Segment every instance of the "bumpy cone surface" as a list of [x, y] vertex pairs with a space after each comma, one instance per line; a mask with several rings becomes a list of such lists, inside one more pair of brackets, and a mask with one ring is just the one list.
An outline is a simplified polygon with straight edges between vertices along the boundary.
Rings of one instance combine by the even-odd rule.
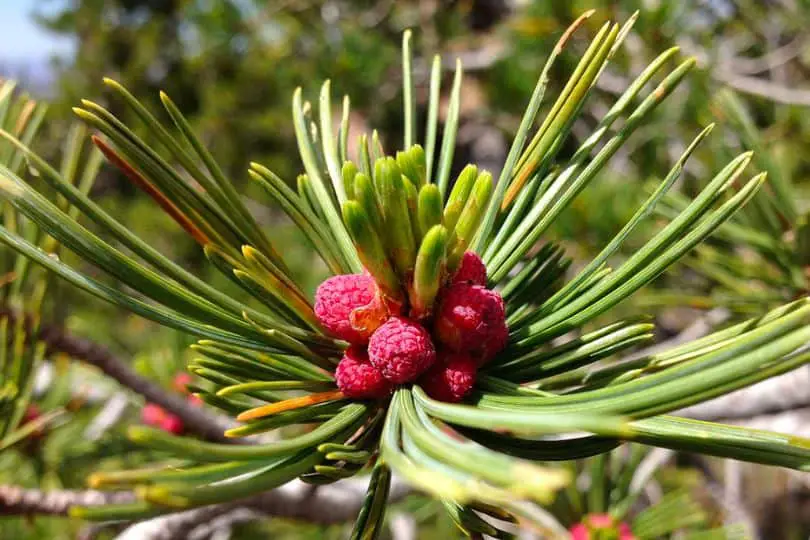
[[379, 370], [370, 363], [366, 352], [363, 348], [356, 346], [351, 346], [345, 352], [335, 371], [335, 377], [338, 388], [349, 398], [360, 399], [373, 399], [387, 397], [393, 390], [393, 384], [382, 376]]
[[470, 251], [466, 251], [463, 255], [458, 268], [451, 281], [451, 284], [461, 284], [487, 286], [487, 270], [481, 258], [474, 252]]
[[475, 359], [465, 353], [442, 352], [438, 354], [437, 362], [424, 374], [419, 378], [419, 384], [429, 396], [436, 400], [448, 402], [459, 402], [470, 393], [475, 383], [478, 365]]
[[436, 354], [434, 346], [426, 329], [412, 320], [402, 317], [393, 317], [377, 329], [370, 339], [368, 351], [371, 364], [379, 370], [385, 378], [394, 383], [399, 384], [412, 381], [429, 368], [435, 362]]
[[434, 330], [439, 341], [449, 349], [458, 352], [467, 352], [478, 357], [482, 363], [487, 361], [505, 347], [508, 337], [508, 330], [506, 326], [504, 304], [500, 294], [477, 285], [456, 284], [449, 287], [443, 292], [436, 316]]
[[322, 282], [316, 291], [314, 309], [316, 316], [326, 330], [338, 338], [354, 344], [363, 345], [367, 343], [371, 333], [356, 329], [352, 326], [351, 315], [354, 310], [368, 306], [375, 299], [376, 291], [376, 286], [373, 279], [367, 274], [336, 275]]

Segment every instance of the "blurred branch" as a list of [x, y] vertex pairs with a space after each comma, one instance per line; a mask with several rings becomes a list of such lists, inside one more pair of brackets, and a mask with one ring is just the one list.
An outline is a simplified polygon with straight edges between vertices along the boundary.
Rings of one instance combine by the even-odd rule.
[[789, 434], [794, 436], [810, 438], [810, 407], [805, 407], [773, 414], [763, 414], [752, 418], [740, 419], [731, 422], [731, 423], [755, 429], [765, 429], [776, 432]]
[[797, 89], [786, 87], [771, 81], [754, 77], [731, 73], [720, 70], [714, 70], [713, 74], [714, 78], [727, 84], [737, 90], [744, 93], [751, 94], [766, 98], [778, 103], [790, 105], [810, 106], [810, 90]]
[[[810, 406], [810, 367], [803, 367], [790, 372], [761, 382], [757, 384], [720, 397], [679, 410], [676, 414], [696, 419], [711, 421], [741, 419], [754, 419], [762, 415], [784, 411], [789, 411]], [[715, 308], [699, 318], [675, 337], [645, 349], [631, 357], [638, 357], [656, 353], [677, 345], [698, 339], [710, 333], [714, 328], [728, 319], [731, 314], [724, 308]], [[809, 421], [804, 429], [810, 428]], [[766, 425], [767, 430], [774, 428]], [[790, 430], [788, 433], [798, 434]]]
[[[262, 516], [270, 516], [301, 520], [324, 525], [344, 522], [354, 518], [359, 511], [364, 499], [367, 479], [350, 479], [331, 485], [315, 487], [296, 480], [274, 490], [243, 500], [221, 505], [213, 505], [143, 521], [130, 526], [118, 536], [119, 540], [163, 540], [187, 538], [201, 526], [214, 527], [219, 519], [219, 526]], [[0, 515], [8, 516], [35, 515], [65, 516], [71, 506], [93, 506], [126, 503], [136, 500], [135, 494], [129, 491], [109, 492], [93, 490], [61, 490], [45, 491], [9, 485], [0, 485]], [[400, 500], [411, 492], [410, 485], [395, 477], [392, 482], [389, 504]]]
[[781, 66], [789, 62], [800, 55], [805, 45], [805, 40], [803, 36], [797, 36], [791, 41], [760, 56], [755, 58], [735, 57], [731, 62], [734, 72], [741, 75], [751, 75], [771, 70]]
[[[234, 425], [227, 419], [214, 415], [204, 409], [193, 404], [180, 395], [168, 392], [160, 386], [139, 375], [126, 363], [117, 357], [105, 347], [86, 339], [71, 335], [62, 328], [51, 325], [44, 325], [40, 329], [35, 339], [45, 342], [50, 353], [63, 353], [78, 360], [96, 367], [122, 385], [141, 395], [147, 400], [160, 406], [180, 418], [188, 431], [210, 441], [233, 443], [240, 441], [224, 437], [223, 432]], [[0, 310], [3, 314], [7, 314], [13, 320], [19, 315], [7, 307]], [[26, 319], [26, 330], [30, 331], [32, 325]]]
[[676, 453], [672, 450], [661, 448], [654, 448], [648, 453], [640, 463], [633, 474], [630, 486], [630, 492], [635, 493], [640, 491], [648, 486], [651, 482], [656, 472], [669, 461]]
[[629, 356], [626, 360], [630, 360], [659, 353], [682, 344], [687, 343], [708, 335], [715, 327], [721, 324], [730, 318], [731, 314], [726, 308], [714, 308], [695, 320], [689, 326], [673, 337], [655, 344]]
[[87, 427], [84, 432], [84, 436], [86, 440], [94, 441], [98, 439], [118, 422], [126, 411], [128, 404], [128, 400], [125, 392], [117, 392], [109, 398], [96, 416]]
[[[772, 70], [782, 66], [794, 56], [800, 54], [803, 43], [792, 42], [785, 46], [771, 51], [756, 59], [744, 59], [733, 55], [723, 54], [718, 58], [696, 43], [688, 41], [679, 43], [684, 52], [697, 58], [701, 65], [706, 68], [711, 77], [720, 82], [728, 85], [741, 92], [766, 98], [778, 103], [791, 105], [810, 106], [810, 90], [792, 88], [773, 80], [751, 76], [752, 73]], [[741, 70], [736, 69], [740, 64], [744, 65]], [[799, 49], [794, 53], [793, 48]]]
[[126, 529], [117, 536], [117, 540], [178, 540], [195, 537], [208, 538], [215, 532], [221, 530], [229, 530], [233, 525], [259, 519], [264, 516], [259, 513], [249, 509], [238, 503], [208, 506], [138, 523]]
[[[192, 537], [201, 526], [210, 526], [209, 522], [218, 519], [225, 521], [235, 518], [245, 519], [254, 512], [258, 515], [298, 519], [313, 523], [325, 525], [344, 522], [353, 519], [359, 511], [365, 495], [367, 480], [351, 479], [331, 485], [321, 486], [316, 489], [312, 486], [296, 480], [274, 490], [239, 502], [205, 507], [156, 518], [132, 525], [118, 536], [116, 540], [176, 540]], [[410, 493], [410, 487], [400, 479], [393, 477], [388, 504], [395, 502]]]
[[63, 516], [67, 515], [68, 509], [73, 506], [92, 506], [132, 502], [136, 498], [132, 492], [108, 492], [93, 490], [62, 490], [44, 491], [36, 489], [28, 489], [11, 485], [0, 485], [0, 516], [21, 515], [29, 515], [33, 514]]
[[124, 386], [141, 395], [150, 402], [157, 404], [181, 419], [186, 429], [210, 441], [225, 442], [235, 442], [223, 436], [223, 432], [233, 426], [227, 420], [214, 415], [190, 402], [182, 395], [168, 392], [159, 385], [139, 375], [128, 365], [116, 357], [105, 347], [80, 337], [72, 336], [60, 328], [51, 326], [43, 328], [39, 338], [47, 344], [49, 351], [61, 352], [98, 368], [106, 375], [112, 378]]
[[[718, 398], [680, 410], [677, 414], [701, 420], [754, 419], [766, 414], [794, 410], [810, 406], [810, 367], [806, 366]], [[810, 428], [810, 418], [805, 418], [804, 432]], [[768, 425], [768, 429], [774, 429], [774, 426]]]

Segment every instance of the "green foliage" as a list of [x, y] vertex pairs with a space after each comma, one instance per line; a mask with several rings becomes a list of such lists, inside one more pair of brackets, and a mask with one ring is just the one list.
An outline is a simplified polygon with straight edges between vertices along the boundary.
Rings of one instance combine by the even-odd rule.
[[[448, 182], [456, 141], [462, 70], [458, 65], [438, 153], [434, 152], [437, 115], [429, 114], [423, 153], [418, 149], [408, 32], [404, 39], [404, 128], [406, 146], [396, 158], [385, 157], [377, 134], [359, 138], [359, 161], [348, 167], [348, 124], [333, 129], [330, 84], [323, 84], [316, 114], [300, 88], [293, 93], [293, 126], [304, 168], [297, 195], [268, 168], [252, 164], [253, 177], [300, 227], [327, 267], [346, 272], [366, 266], [392, 300], [403, 301], [405, 291], [420, 303], [447, 274], [468, 245], [476, 248], [487, 262], [491, 284], [502, 290], [509, 306], [510, 346], [485, 367], [474, 395], [463, 405], [431, 400], [418, 385], [399, 387], [390, 400], [351, 402], [333, 388], [332, 371], [344, 345], [320, 332], [307, 293], [272, 238], [256, 221], [224, 169], [219, 166], [175, 103], [162, 93], [161, 102], [175, 127], [171, 130], [119, 83], [105, 83], [144, 125], [141, 137], [104, 106], [84, 100], [76, 115], [104, 135], [92, 139], [101, 152], [190, 235], [217, 270], [253, 299], [248, 303], [177, 265], [129, 230], [11, 135], [3, 135], [27, 156], [39, 177], [127, 251], [98, 236], [41, 193], [45, 190], [8, 167], [0, 168], [0, 190], [6, 201], [87, 262], [128, 288], [110, 285], [40, 251], [30, 240], [7, 228], [0, 229], [2, 242], [61, 278], [110, 303], [200, 339], [190, 369], [209, 383], [194, 390], [207, 402], [245, 423], [227, 434], [234, 437], [280, 429], [284, 437], [274, 442], [245, 445], [208, 443], [137, 426], [127, 431], [131, 442], [189, 461], [190, 465], [96, 474], [93, 481], [101, 487], [137, 487], [138, 503], [73, 509], [71, 514], [90, 519], [136, 519], [186, 507], [225, 502], [277, 487], [296, 477], [318, 485], [354, 475], [379, 454], [367, 502], [358, 521], [356, 535], [376, 534], [383, 516], [388, 467], [441, 500], [462, 531], [501, 535], [482, 515], [544, 523], [544, 517], [522, 504], [526, 498], [548, 504], [570, 476], [541, 462], [575, 459], [606, 452], [625, 440], [806, 470], [810, 459], [805, 441], [764, 432], [673, 417], [666, 414], [806, 364], [808, 302], [805, 298], [772, 310], [766, 315], [658, 354], [623, 362], [615, 356], [650, 339], [651, 324], [630, 318], [584, 330], [726, 224], [762, 187], [764, 174], [741, 180], [751, 154], [735, 156], [662, 229], [612, 271], [606, 261], [651, 214], [712, 127], [703, 129], [625, 226], [572, 280], [559, 284], [566, 265], [557, 246], [536, 247], [546, 231], [695, 65], [691, 58], [668, 68], [676, 51], [670, 49], [650, 63], [599, 120], [591, 135], [569, 157], [561, 152], [598, 79], [627, 36], [635, 18], [624, 25], [604, 23], [547, 112], [537, 119], [555, 60], [586, 15], [577, 20], [550, 53], [496, 185], [489, 173], [467, 167], [452, 191]], [[428, 194], [420, 220], [417, 187], [435, 183], [442, 203], [438, 212]], [[552, 437], [574, 432], [588, 434], [563, 441]], [[434, 224], [417, 246], [422, 224]], [[414, 264], [420, 269], [418, 287], [411, 282]], [[557, 340], [573, 330], [581, 337]], [[434, 92], [428, 111], [439, 108]]]
[[[5, 300], [33, 314], [55, 306], [75, 330], [138, 354], [135, 366], [163, 383], [185, 359], [203, 401], [246, 422], [226, 433], [233, 439], [272, 431], [284, 441], [246, 451], [255, 458], [230, 458], [241, 451], [141, 429], [72, 448], [95, 409], [72, 411], [49, 439], [43, 487], [78, 486], [89, 467], [108, 488], [136, 487], [144, 500], [134, 506], [85, 510], [86, 517], [141, 517], [260, 491], [297, 476], [317, 485], [371, 470], [374, 479], [354, 535], [380, 534], [390, 467], [441, 499], [438, 503], [416, 496], [402, 505], [431, 529], [420, 536], [450, 538], [462, 531], [504, 537], [514, 517], [546, 527], [549, 515], [520, 506], [524, 498], [547, 503], [559, 520], [565, 501], [580, 509], [628, 511], [630, 495], [618, 488], [634, 467], [616, 470], [606, 453], [625, 440], [806, 470], [806, 440], [681, 419], [664, 414], [807, 363], [806, 298], [806, 238], [801, 154], [808, 123], [801, 110], [718, 92], [720, 64], [769, 75], [789, 88], [806, 67], [805, 55], [757, 72], [764, 45], [792, 50], [807, 22], [804, 5], [789, 13], [749, 2], [728, 15], [671, 2], [654, 3], [637, 15], [629, 47], [619, 47], [630, 27], [602, 26], [607, 18], [627, 19], [640, 2], [614, 2], [578, 24], [596, 38], [588, 44], [575, 34], [561, 51], [553, 48], [565, 25], [594, 2], [531, 2], [490, 36], [471, 34], [466, 26], [479, 8], [453, 2], [431, 15], [412, 2], [332, 2], [334, 14], [306, 1], [282, 10], [264, 2], [160, 2], [79, 0], [46, 23], [58, 31], [79, 36], [76, 59], [62, 72], [59, 111], [92, 94], [99, 102], [81, 102], [80, 117], [104, 136], [98, 144], [129, 180], [110, 183], [111, 169], [104, 170], [93, 198], [86, 191], [96, 174], [71, 172], [81, 164], [94, 171], [102, 154], [78, 155], [85, 128], [71, 129], [63, 159], [14, 128], [12, 114], [3, 125], [3, 191], [22, 213], [5, 202], [3, 240], [52, 272], [3, 250], [3, 272], [22, 269], [28, 278], [3, 286]], [[354, 404], [335, 398], [332, 372], [343, 345], [323, 335], [312, 315], [311, 292], [324, 275], [366, 269], [427, 314], [440, 284], [468, 244], [486, 258], [491, 280], [507, 301], [511, 345], [481, 376], [475, 393], [464, 406], [433, 402], [417, 387], [401, 389], [390, 403]], [[672, 349], [627, 360], [625, 355], [650, 342], [656, 327], [638, 308], [673, 304], [727, 307], [751, 319]], [[497, 183], [470, 164], [456, 137], [471, 118], [517, 134]], [[711, 526], [690, 498], [676, 492], [658, 507], [636, 513], [640, 536]], [[429, 57], [436, 51], [485, 52], [493, 40], [505, 47], [488, 71]], [[244, 534], [345, 536], [345, 531], [281, 523], [244, 528]], [[3, 482], [23, 482], [36, 460], [14, 448], [0, 455]], [[607, 469], [618, 474], [587, 495], [571, 489], [573, 474]], [[34, 344], [5, 365], [34, 368], [41, 360]], [[49, 391], [44, 409], [62, 411], [69, 400], [62, 385]], [[106, 305], [49, 282], [55, 274], [112, 304]], [[700, 69], [673, 48], [659, 55], [662, 43], [690, 43]], [[402, 42], [403, 76], [391, 71], [402, 29], [419, 27]], [[40, 520], [23, 534], [62, 535], [59, 524]], [[743, 45], [728, 63], [717, 55], [726, 41]], [[102, 378], [62, 362], [60, 369], [104, 385]], [[462, 97], [483, 88], [483, 101], [472, 110]], [[749, 161], [769, 176], [743, 181]], [[111, 80], [101, 97], [95, 86], [106, 75], [122, 81], [128, 90]], [[331, 86], [353, 97], [333, 108]], [[592, 434], [560, 442], [557, 434], [573, 430]], [[146, 189], [166, 213], [130, 188]], [[596, 454], [590, 465], [574, 465], [570, 460]], [[663, 273], [679, 260], [689, 272]], [[201, 339], [186, 356], [177, 350], [197, 338]], [[242, 478], [221, 492], [214, 482]], [[718, 117], [719, 128], [709, 137], [710, 114]], [[291, 122], [287, 98], [297, 86]], [[243, 415], [256, 410], [274, 413], [251, 419]], [[58, 240], [70, 247], [54, 258]], [[292, 157], [300, 149], [305, 173]], [[135, 469], [121, 482], [115, 471]], [[3, 350], [19, 351], [7, 338]]]

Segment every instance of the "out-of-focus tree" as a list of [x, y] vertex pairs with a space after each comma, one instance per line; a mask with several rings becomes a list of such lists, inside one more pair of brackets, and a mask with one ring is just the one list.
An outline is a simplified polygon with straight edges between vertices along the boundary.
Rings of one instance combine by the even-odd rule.
[[[595, 28], [610, 17], [626, 17], [639, 9], [638, 21], [623, 50], [609, 71], [603, 74], [593, 100], [580, 125], [574, 127], [574, 140], [582, 141], [606, 109], [602, 104], [622, 87], [627, 78], [639, 72], [663, 47], [679, 46], [681, 56], [695, 56], [699, 68], [672, 98], [673, 104], [656, 112], [657, 120], [636, 135], [631, 152], [618, 156], [610, 173], [616, 178], [597, 197], [616, 199], [611, 208], [594, 213], [592, 201], [583, 198], [556, 230], [580, 244], [601, 246], [627, 216], [621, 212], [634, 202], [627, 200], [626, 183], [653, 180], [648, 174], [672, 162], [679, 152], [684, 134], [723, 118], [712, 98], [725, 86], [734, 89], [750, 108], [756, 125], [765, 131], [766, 148], [776, 154], [784, 165], [806, 170], [807, 164], [796, 164], [796, 158], [806, 153], [800, 145], [810, 137], [810, 124], [805, 110], [810, 103], [810, 41], [805, 30], [810, 20], [810, 4], [803, 2], [710, 0], [678, 2], [644, 1], [639, 0], [550, 2], [529, 0], [502, 26], [502, 52], [492, 59], [490, 69], [480, 72], [492, 111], [519, 111], [533, 90], [533, 82], [528, 75], [540, 68], [555, 36], [567, 22], [586, 9], [597, 9], [587, 24]], [[700, 151], [687, 170], [686, 189], [694, 192], [693, 177], [703, 169], [719, 162], [718, 146], [724, 144], [721, 136], [713, 146]], [[563, 55], [550, 79], [553, 86], [574, 68], [574, 57]], [[735, 139], [733, 127], [723, 134]], [[518, 122], [514, 116], [504, 117], [505, 122]], [[608, 194], [613, 186], [614, 196]]]
[[418, 47], [427, 54], [435, 53], [453, 38], [488, 29], [510, 12], [506, 1], [480, 0], [469, 2], [314, 1], [269, 2], [257, 0], [70, 0], [59, 13], [39, 19], [50, 30], [77, 39], [76, 55], [61, 66], [59, 95], [62, 106], [74, 106], [83, 98], [97, 99], [98, 83], [105, 76], [122, 81], [135, 95], [147, 96], [145, 102], [158, 105], [159, 91], [167, 91], [190, 118], [230, 175], [242, 177], [250, 159], [272, 164], [288, 180], [297, 173], [288, 157], [296, 150], [290, 146], [288, 100], [295, 86], [315, 92], [315, 82], [329, 76], [342, 82], [335, 91], [351, 95], [359, 129], [371, 122], [390, 134], [399, 132], [394, 112], [401, 101], [399, 74], [389, 68], [398, 56], [399, 36], [405, 27], [420, 27]]

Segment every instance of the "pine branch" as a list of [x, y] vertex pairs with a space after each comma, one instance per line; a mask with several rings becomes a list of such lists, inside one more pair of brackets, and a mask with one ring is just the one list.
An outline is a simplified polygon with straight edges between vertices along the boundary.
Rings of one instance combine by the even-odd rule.
[[117, 536], [115, 540], [178, 540], [195, 537], [208, 538], [217, 530], [228, 529], [235, 524], [260, 519], [263, 515], [238, 503], [208, 506], [137, 523], [127, 528]]
[[[223, 417], [217, 416], [187, 401], [184, 397], [168, 392], [158, 385], [139, 375], [126, 363], [104, 346], [71, 334], [56, 325], [43, 325], [37, 335], [37, 339], [46, 343], [49, 352], [66, 354], [73, 358], [94, 366], [123, 386], [141, 395], [148, 401], [158, 405], [180, 418], [188, 431], [209, 441], [235, 443], [240, 441], [224, 437], [223, 432], [235, 425]], [[6, 315], [13, 321], [19, 315], [7, 307], [0, 310], [0, 314]], [[30, 321], [26, 318], [26, 330], [30, 332], [31, 326]]]
[[66, 516], [69, 508], [73, 506], [94, 506], [106, 504], [117, 504], [130, 502], [135, 500], [134, 494], [130, 492], [108, 492], [93, 490], [62, 490], [44, 491], [36, 489], [28, 489], [12, 485], [0, 485], [0, 516], [39, 514], [40, 515]]
[[[706, 421], [754, 419], [763, 415], [794, 410], [810, 406], [810, 372], [804, 367], [795, 370], [734, 392], [678, 411], [679, 415]], [[699, 318], [676, 336], [664, 342], [645, 349], [630, 358], [658, 352], [677, 345], [695, 340], [707, 335], [714, 329], [729, 318], [730, 314], [728, 310], [721, 308], [715, 308]]]
[[765, 414], [745, 419], [740, 419], [732, 422], [733, 424], [743, 426], [747, 428], [773, 431], [779, 433], [784, 433], [799, 437], [810, 437], [810, 408], [805, 407], [773, 414]]
[[49, 350], [61, 352], [94, 366], [124, 386], [141, 395], [150, 402], [157, 404], [181, 419], [186, 429], [210, 441], [225, 442], [235, 442], [224, 437], [223, 432], [234, 426], [222, 418], [214, 416], [203, 409], [192, 404], [180, 395], [167, 392], [160, 386], [139, 375], [128, 365], [112, 354], [106, 347], [83, 338], [73, 336], [58, 327], [45, 327], [39, 336], [48, 346]]
[[752, 419], [767, 414], [794, 410], [810, 406], [810, 372], [806, 366], [798, 369], [764, 381], [760, 383], [694, 406], [683, 409], [677, 414], [701, 420], [738, 419]]
[[[121, 534], [120, 539], [133, 538], [159, 540], [188, 537], [188, 533], [200, 525], [235, 511], [253, 511], [263, 515], [302, 520], [311, 523], [326, 525], [344, 522], [353, 519], [363, 503], [367, 479], [351, 479], [318, 488], [297, 480], [263, 494], [227, 504], [213, 505], [148, 520], [132, 525]], [[42, 515], [65, 516], [71, 506], [96, 506], [105, 504], [126, 503], [136, 500], [134, 493], [127, 491], [111, 492], [92, 490], [63, 490], [45, 491], [10, 485], [0, 485], [0, 515], [6, 516], [21, 515]], [[392, 482], [389, 503], [398, 501], [411, 493], [410, 487], [403, 481], [395, 477]]]

